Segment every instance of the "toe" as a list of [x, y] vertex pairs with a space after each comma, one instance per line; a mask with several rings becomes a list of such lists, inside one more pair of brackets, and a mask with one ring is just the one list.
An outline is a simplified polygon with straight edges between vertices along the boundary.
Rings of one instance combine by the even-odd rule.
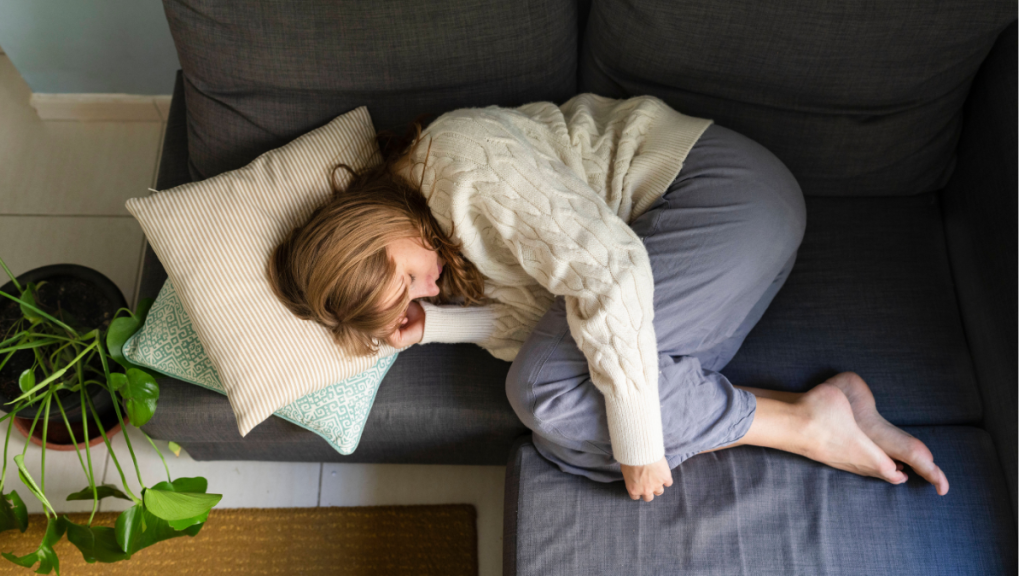
[[936, 471], [938, 472], [939, 480], [936, 484], [936, 488], [937, 492], [941, 497], [947, 494], [949, 489], [949, 483], [947, 478], [943, 471], [936, 466]]
[[908, 480], [907, 474], [898, 469], [895, 462], [889, 458], [879, 459], [878, 472], [878, 476], [883, 479], [893, 484], [902, 484]]

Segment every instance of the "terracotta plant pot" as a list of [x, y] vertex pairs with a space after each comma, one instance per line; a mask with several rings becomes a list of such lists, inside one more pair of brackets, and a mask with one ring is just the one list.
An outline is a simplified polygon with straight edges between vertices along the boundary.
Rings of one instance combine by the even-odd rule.
[[[67, 451], [74, 451], [77, 447], [70, 442], [70, 437], [63, 422], [58, 425], [54, 422], [50, 422], [48, 432], [48, 441], [46, 445], [46, 450]], [[32, 425], [32, 419], [14, 417], [14, 427], [24, 436], [29, 438], [29, 431]], [[88, 443], [90, 447], [94, 447], [104, 442], [96, 427], [93, 425], [89, 427], [91, 437]], [[33, 444], [42, 446], [42, 424], [40, 420], [36, 426], [30, 439]], [[110, 427], [104, 426], [108, 440], [122, 430], [119, 422]], [[72, 425], [76, 432], [75, 438], [79, 440], [82, 436], [81, 426]], [[79, 449], [85, 450], [85, 442], [80, 440], [77, 445]]]

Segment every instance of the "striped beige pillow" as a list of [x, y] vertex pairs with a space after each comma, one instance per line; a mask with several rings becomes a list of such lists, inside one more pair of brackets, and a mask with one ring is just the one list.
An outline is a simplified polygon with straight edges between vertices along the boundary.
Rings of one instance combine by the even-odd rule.
[[[224, 386], [242, 436], [279, 409], [302, 397], [370, 369], [382, 358], [401, 351], [382, 343], [378, 355], [360, 358], [347, 357], [333, 341], [327, 329], [316, 322], [298, 319], [275, 297], [264, 273], [271, 251], [294, 227], [304, 223], [314, 209], [330, 199], [330, 168], [343, 161], [357, 170], [383, 162], [368, 111], [363, 105], [280, 148], [265, 153], [243, 168], [140, 198], [129, 199], [125, 206], [138, 220], [174, 286]], [[352, 177], [346, 170], [336, 172], [338, 186], [347, 186]]]

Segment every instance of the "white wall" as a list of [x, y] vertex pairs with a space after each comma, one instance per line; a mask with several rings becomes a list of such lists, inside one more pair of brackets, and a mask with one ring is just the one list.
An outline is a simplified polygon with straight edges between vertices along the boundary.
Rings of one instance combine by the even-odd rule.
[[180, 66], [160, 0], [1, 0], [0, 5], [0, 45], [34, 93], [89, 93], [149, 95], [170, 94], [173, 90], [175, 72]]

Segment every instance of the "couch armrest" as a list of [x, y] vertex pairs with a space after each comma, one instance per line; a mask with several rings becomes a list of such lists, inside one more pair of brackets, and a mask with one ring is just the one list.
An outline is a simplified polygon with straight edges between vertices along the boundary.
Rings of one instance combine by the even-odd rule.
[[1018, 396], [1017, 313], [1018, 148], [1017, 137], [1018, 25], [1015, 20], [999, 37], [976, 76], [964, 107], [963, 124], [957, 151], [957, 164], [948, 186], [940, 193], [950, 260], [969, 347], [974, 361], [976, 378], [983, 403], [983, 424], [994, 440], [1008, 484], [1015, 513], [1017, 508], [1018, 448], [1017, 400]]

